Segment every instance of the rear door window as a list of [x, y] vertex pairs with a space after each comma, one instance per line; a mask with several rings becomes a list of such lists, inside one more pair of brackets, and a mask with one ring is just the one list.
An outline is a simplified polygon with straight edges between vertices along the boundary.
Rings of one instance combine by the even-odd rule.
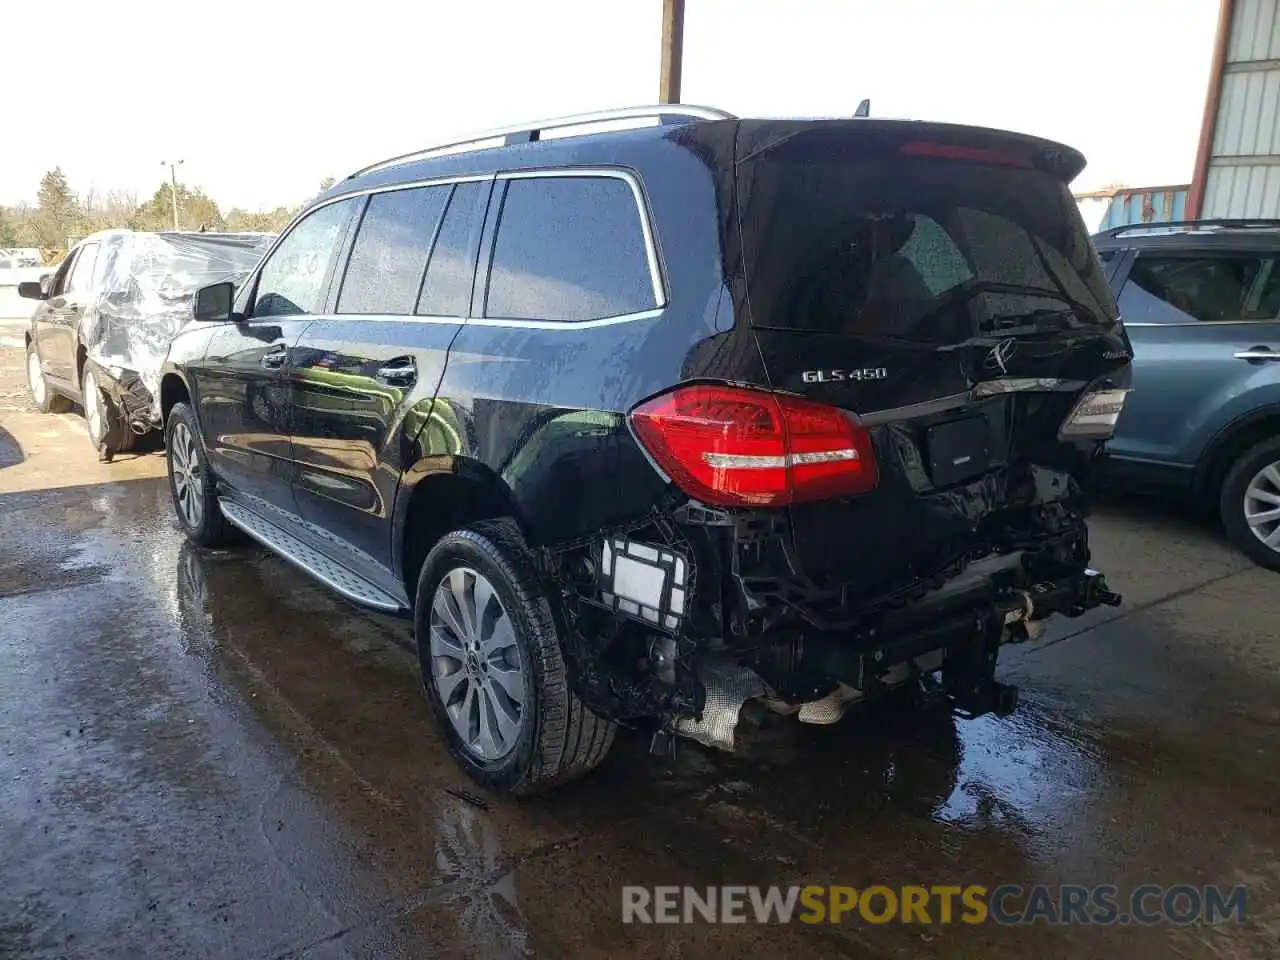
[[495, 239], [484, 313], [486, 317], [574, 322], [610, 318], [652, 310], [659, 305], [637, 196], [628, 182], [617, 177], [543, 176], [508, 180]]
[[1221, 254], [1202, 254], [1179, 256], [1139, 254], [1134, 261], [1119, 300], [1122, 316], [1127, 323], [1185, 323], [1275, 319], [1280, 308], [1280, 269], [1274, 257], [1255, 254], [1225, 252]]
[[356, 235], [337, 303], [337, 312], [341, 314], [413, 314], [418, 298], [429, 254], [452, 188], [448, 185], [378, 193], [371, 196]]
[[454, 185], [443, 219], [433, 246], [416, 309], [418, 315], [449, 317], [463, 317], [469, 315], [475, 268], [474, 253], [478, 240], [475, 235], [480, 223], [477, 209], [483, 191], [489, 188], [489, 183], [465, 182]]

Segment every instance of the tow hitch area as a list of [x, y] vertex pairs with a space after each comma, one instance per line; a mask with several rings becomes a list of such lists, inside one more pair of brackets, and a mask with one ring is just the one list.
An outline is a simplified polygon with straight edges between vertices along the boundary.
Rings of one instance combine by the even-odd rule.
[[915, 611], [908, 624], [896, 628], [870, 627], [861, 630], [798, 632], [788, 637], [771, 638], [748, 658], [721, 652], [698, 659], [696, 677], [705, 689], [704, 707], [697, 715], [675, 718], [670, 731], [723, 750], [735, 750], [735, 728], [746, 701], [756, 699], [775, 713], [794, 715], [800, 722], [821, 724], [838, 722], [850, 706], [874, 700], [893, 689], [912, 689], [924, 706], [948, 706], [956, 715], [970, 720], [990, 713], [1006, 716], [1018, 707], [1018, 688], [994, 679], [999, 649], [1003, 644], [1025, 642], [1040, 635], [1044, 618], [1058, 612], [1074, 617], [1101, 605], [1118, 606], [1122, 597], [1108, 589], [1102, 573], [1088, 570], [1060, 581], [1035, 583], [1026, 589], [1011, 590], [989, 602]]

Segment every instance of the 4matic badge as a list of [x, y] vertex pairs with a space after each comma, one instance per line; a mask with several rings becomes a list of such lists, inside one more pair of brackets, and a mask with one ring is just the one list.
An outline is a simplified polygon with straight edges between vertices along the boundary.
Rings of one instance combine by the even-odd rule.
[[802, 379], [805, 384], [822, 383], [830, 383], [854, 381], [885, 380], [889, 374], [886, 367], [869, 367], [868, 368], [850, 369], [807, 370], [802, 372]]

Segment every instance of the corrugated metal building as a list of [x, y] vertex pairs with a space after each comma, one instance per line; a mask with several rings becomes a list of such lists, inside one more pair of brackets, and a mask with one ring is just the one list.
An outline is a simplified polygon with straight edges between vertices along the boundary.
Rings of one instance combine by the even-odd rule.
[[1117, 188], [1076, 195], [1076, 199], [1087, 226], [1091, 232], [1127, 225], [1185, 220], [1189, 189], [1189, 185], [1174, 185], [1136, 188]]
[[1194, 180], [1188, 202], [1190, 216], [1206, 218], [1280, 218], [1280, 0], [1221, 0], [1221, 10]]

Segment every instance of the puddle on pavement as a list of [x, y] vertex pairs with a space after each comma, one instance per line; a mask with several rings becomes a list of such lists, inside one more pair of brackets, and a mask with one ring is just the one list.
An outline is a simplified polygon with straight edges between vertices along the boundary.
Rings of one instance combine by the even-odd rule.
[[[232, 820], [248, 815], [252, 828], [226, 836], [250, 850], [262, 843], [292, 883], [351, 893], [344, 944], [377, 944], [410, 934], [433, 951], [477, 955], [558, 954], [582, 942], [618, 946], [616, 907], [621, 883], [950, 882], [961, 873], [989, 880], [1069, 873], [1093, 877], [1124, 862], [1126, 838], [1151, 862], [1183, 863], [1196, 815], [1168, 788], [1156, 794], [1123, 778], [1153, 775], [1132, 761], [1132, 749], [1026, 683], [1022, 705], [1012, 717], [964, 721], [891, 709], [853, 713], [834, 728], [808, 727], [777, 717], [747, 734], [745, 757], [733, 757], [683, 742], [674, 762], [650, 758], [644, 735], [623, 731], [610, 759], [594, 776], [555, 795], [520, 803], [484, 795], [450, 761], [422, 703], [406, 622], [359, 612], [253, 545], [211, 552], [186, 545], [172, 525], [163, 480], [6, 500], [41, 518], [0, 517], [32, 589], [109, 581], [73, 615], [122, 647], [100, 655], [126, 677], [77, 706], [104, 716], [82, 734], [87, 746], [67, 755], [66, 783], [46, 795], [92, 822], [122, 796], [142, 790], [200, 810], [224, 802]], [[344, 908], [332, 907], [276, 946], [322, 941]], [[691, 942], [753, 949], [752, 931], [681, 931]], [[195, 821], [186, 856], [227, 855], [208, 822]], [[1143, 817], [1166, 817], [1183, 829], [1152, 841]], [[128, 843], [105, 844], [101, 857], [126, 862]], [[98, 762], [108, 762], [112, 776], [83, 776]], [[1197, 864], [1207, 872], [1225, 847], [1218, 847]], [[173, 813], [158, 809], [156, 829], [171, 825]], [[235, 875], [210, 880], [233, 890]], [[243, 920], [253, 909], [241, 901], [234, 910]], [[0, 573], [1, 598], [13, 573]]]

